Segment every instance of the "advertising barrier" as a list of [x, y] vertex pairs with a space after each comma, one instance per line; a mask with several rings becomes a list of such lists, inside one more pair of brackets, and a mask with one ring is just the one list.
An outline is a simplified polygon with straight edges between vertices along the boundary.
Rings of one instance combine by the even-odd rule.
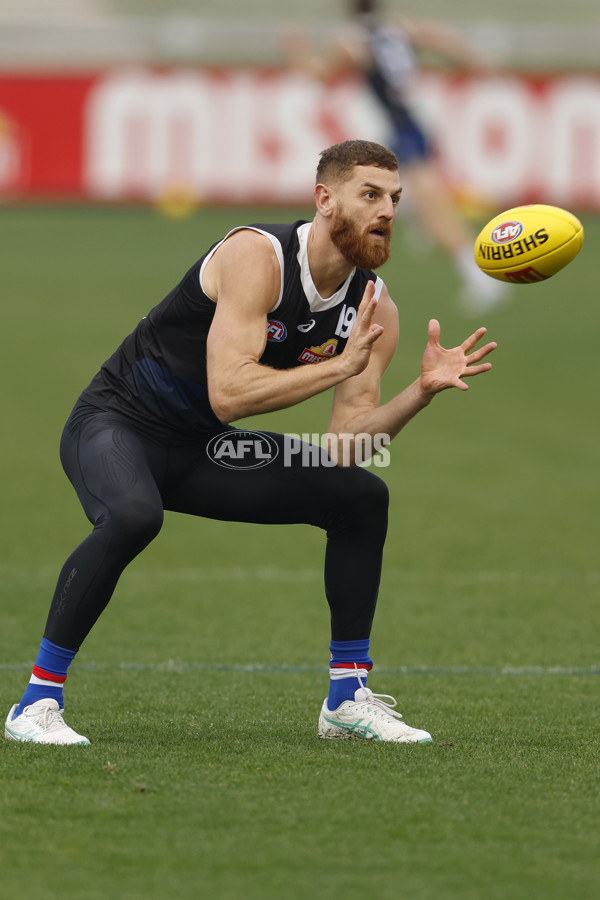
[[[326, 86], [283, 71], [252, 69], [119, 67], [90, 73], [0, 74], [0, 199], [75, 200], [106, 202], [153, 202], [170, 191], [180, 191], [199, 203], [310, 203], [318, 152], [333, 143], [355, 137], [387, 142], [386, 121], [361, 84], [348, 79]], [[441, 168], [453, 188], [493, 208], [528, 202], [541, 202], [588, 210], [600, 210], [600, 76], [576, 74], [538, 76], [506, 75], [478, 79], [429, 71], [415, 84], [414, 107], [435, 140]]]

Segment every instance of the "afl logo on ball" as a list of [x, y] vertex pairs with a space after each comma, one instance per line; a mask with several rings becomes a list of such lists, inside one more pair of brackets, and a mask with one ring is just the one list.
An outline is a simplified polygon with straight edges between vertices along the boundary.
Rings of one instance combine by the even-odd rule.
[[287, 329], [284, 323], [278, 320], [273, 320], [269, 319], [267, 325], [267, 341], [280, 342], [285, 340], [287, 336]]
[[521, 234], [523, 230], [523, 224], [517, 221], [506, 221], [508, 222], [503, 222], [494, 228], [491, 234], [492, 240], [497, 244], [505, 244], [518, 238]]

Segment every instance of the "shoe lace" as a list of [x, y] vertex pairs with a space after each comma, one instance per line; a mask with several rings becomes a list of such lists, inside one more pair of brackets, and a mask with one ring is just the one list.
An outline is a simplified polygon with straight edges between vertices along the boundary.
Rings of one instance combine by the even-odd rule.
[[47, 732], [59, 729], [65, 727], [65, 724], [60, 710], [52, 709], [48, 707], [44, 707], [43, 713], [39, 717], [40, 726]]
[[364, 684], [358, 671], [358, 667], [355, 662], [356, 676], [361, 688], [365, 695], [364, 701], [375, 707], [380, 711], [395, 718], [400, 720], [403, 718], [401, 713], [396, 710], [397, 700], [391, 695], [375, 693]]

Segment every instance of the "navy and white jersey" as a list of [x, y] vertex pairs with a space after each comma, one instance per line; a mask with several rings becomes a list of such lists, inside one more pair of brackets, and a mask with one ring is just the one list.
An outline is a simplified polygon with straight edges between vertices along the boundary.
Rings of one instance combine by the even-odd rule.
[[[202, 279], [205, 265], [220, 245], [221, 240], [210, 248], [188, 271], [176, 287], [148, 313], [108, 360], [79, 398], [94, 407], [128, 416], [143, 432], [159, 439], [192, 440], [196, 436], [223, 426], [209, 405], [205, 346], [217, 304], [203, 291]], [[318, 293], [312, 279], [308, 262], [307, 243], [311, 222], [298, 221], [292, 224], [260, 224], [240, 227], [259, 231], [271, 240], [281, 268], [281, 286], [278, 300], [266, 317], [267, 343], [259, 362], [277, 369], [287, 369], [329, 359], [343, 352], [368, 280], [376, 281], [376, 296], [384, 283], [369, 270], [354, 269], [331, 297], [324, 299]]]
[[416, 57], [409, 38], [399, 26], [382, 23], [377, 16], [363, 16], [359, 26], [360, 33], [369, 51], [369, 63], [364, 70], [364, 76], [372, 92], [388, 117], [392, 128], [392, 133], [389, 138], [390, 146], [396, 155], [400, 166], [407, 165], [430, 158], [433, 151], [429, 140], [412, 108], [409, 99], [413, 80], [417, 70]]
[[361, 32], [369, 47], [372, 62], [365, 74], [371, 88], [395, 124], [401, 124], [407, 119], [411, 118], [407, 96], [417, 70], [415, 53], [407, 36], [399, 26], [381, 23], [378, 18], [364, 17]]

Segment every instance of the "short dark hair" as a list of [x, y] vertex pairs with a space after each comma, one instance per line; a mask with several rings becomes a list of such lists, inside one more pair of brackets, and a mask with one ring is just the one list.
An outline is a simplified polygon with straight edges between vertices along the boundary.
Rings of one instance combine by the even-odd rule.
[[398, 169], [398, 161], [396, 155], [389, 149], [379, 144], [364, 140], [349, 140], [332, 146], [321, 152], [316, 175], [316, 183], [325, 183], [332, 180], [337, 181], [347, 180], [356, 166], [373, 166], [393, 171]]
[[351, 0], [350, 5], [350, 12], [356, 16], [377, 14], [381, 12], [381, 3], [377, 0]]

